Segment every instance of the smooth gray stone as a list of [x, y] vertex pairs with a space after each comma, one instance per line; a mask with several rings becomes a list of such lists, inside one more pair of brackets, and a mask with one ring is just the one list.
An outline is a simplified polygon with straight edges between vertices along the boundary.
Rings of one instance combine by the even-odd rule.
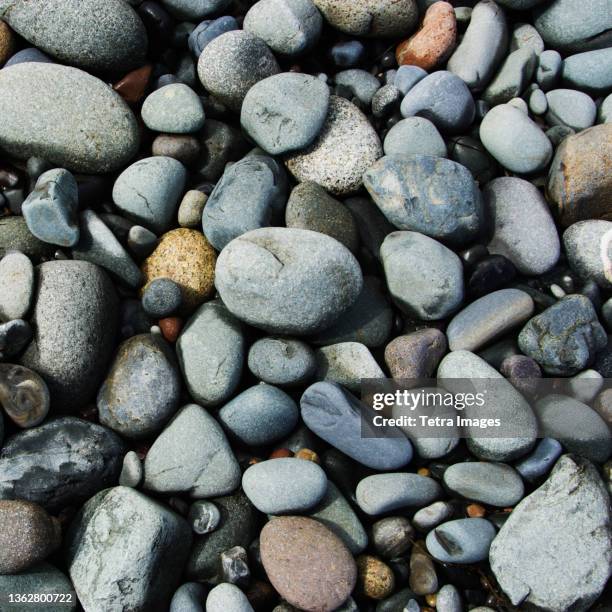
[[538, 67], [536, 71], [536, 81], [543, 91], [547, 91], [553, 88], [557, 83], [561, 75], [563, 64], [563, 60], [558, 52], [554, 50], [546, 50], [539, 55], [538, 62]]
[[148, 128], [155, 131], [174, 134], [188, 134], [196, 132], [204, 126], [205, 114], [199, 97], [192, 88], [182, 83], [176, 83], [167, 85], [156, 90], [147, 96], [142, 105], [141, 114], [143, 121]]
[[587, 0], [583, 2], [576, 0], [555, 0], [536, 9], [534, 16], [534, 25], [549, 47], [567, 52], [573, 52], [593, 50], [608, 47], [612, 42], [612, 14], [607, 0]]
[[436, 71], [419, 80], [406, 94], [401, 104], [400, 111], [404, 118], [418, 115], [430, 120], [437, 128], [444, 132], [453, 133], [461, 132], [470, 126], [475, 116], [475, 107], [472, 95], [463, 80], [451, 72], [447, 71]]
[[474, 352], [528, 320], [534, 312], [534, 302], [528, 294], [518, 289], [511, 288], [495, 291], [480, 298], [473, 302], [453, 317], [447, 328], [446, 333], [450, 350], [466, 350]]
[[[246, 233], [232, 241], [221, 253], [217, 261], [215, 283], [221, 298], [229, 310], [236, 316], [249, 324], [273, 333], [294, 334], [307, 334], [319, 331], [329, 326], [358, 299], [363, 283], [361, 270], [356, 259], [343, 245], [328, 236], [307, 230], [283, 228], [264, 228]], [[291, 302], [287, 301], [287, 296], [292, 296]]]
[[437, 241], [417, 232], [402, 231], [390, 234], [382, 244], [381, 253], [388, 289], [396, 304], [407, 314], [426, 320], [435, 320], [444, 318], [457, 309], [463, 300], [464, 293], [462, 264], [457, 255]]
[[198, 228], [201, 224], [203, 210], [207, 202], [208, 196], [199, 190], [189, 190], [184, 196], [179, 206], [178, 213], [178, 222], [181, 227]]
[[442, 490], [436, 481], [430, 478], [411, 473], [388, 473], [369, 476], [359, 481], [356, 490], [356, 498], [359, 506], [367, 515], [377, 515], [408, 507], [424, 507], [442, 496]]
[[124, 457], [121, 471], [118, 482], [120, 486], [125, 486], [134, 488], [138, 487], [142, 480], [143, 474], [143, 465], [137, 453], [133, 451], [129, 451]]
[[313, 76], [305, 74], [286, 72], [265, 78], [251, 87], [246, 95], [242, 104], [240, 119], [244, 131], [263, 149], [271, 155], [279, 155], [305, 148], [313, 142], [320, 132], [326, 119], [329, 103], [329, 88], [324, 82]]
[[381, 158], [364, 174], [363, 183], [374, 201], [393, 225], [401, 230], [411, 230], [456, 245], [462, 245], [473, 239], [479, 231], [482, 220], [482, 202], [480, 192], [469, 170], [456, 162], [439, 157], [424, 155], [398, 156], [393, 155]]
[[547, 374], [562, 376], [569, 376], [580, 372], [594, 360], [596, 353], [607, 345], [607, 336], [597, 317], [593, 304], [588, 298], [582, 295], [568, 295], [530, 320], [519, 334], [518, 341], [521, 351], [526, 355], [536, 360]]
[[555, 439], [561, 443], [567, 451], [582, 456], [591, 461], [603, 464], [612, 454], [612, 436], [606, 423], [598, 413], [587, 405], [567, 396], [554, 394], [545, 396], [537, 401], [534, 408], [539, 421], [542, 436]]
[[248, 11], [244, 19], [243, 28], [263, 40], [274, 51], [280, 54], [292, 56], [299, 55], [312, 48], [317, 42], [320, 36], [323, 23], [321, 15], [311, 0], [259, 0]]
[[567, 258], [572, 270], [584, 280], [593, 280], [601, 287], [605, 289], [612, 288], [612, 272], [610, 265], [612, 254], [612, 222], [600, 219], [593, 219], [585, 221], [579, 221], [571, 225], [563, 234], [563, 242]]
[[260, 384], [249, 388], [241, 393], [224, 406], [217, 414], [218, 419], [230, 437], [247, 446], [259, 446], [271, 444], [289, 435], [297, 424], [299, 416], [298, 408], [292, 398], [283, 391], [271, 385], [265, 384]]
[[169, 612], [205, 612], [205, 603], [207, 592], [206, 586], [196, 582], [188, 582], [181, 585], [175, 592], [170, 603]]
[[532, 606], [548, 611], [575, 610], [584, 611], [590, 608], [603, 590], [612, 570], [612, 564], [609, 553], [612, 543], [610, 528], [610, 499], [604, 484], [592, 464], [581, 458], [565, 455], [559, 459], [548, 480], [515, 508], [502, 527], [490, 549], [489, 562], [498, 582], [513, 605]]
[[205, 89], [233, 111], [238, 112], [247, 92], [258, 82], [281, 71], [273, 54], [263, 40], [243, 30], [237, 30], [224, 33], [213, 40], [205, 47], [198, 61], [198, 76]]
[[47, 63], [24, 63], [1, 70], [0, 76], [0, 114], [3, 118], [0, 128], [0, 147], [7, 153], [20, 159], [27, 159], [33, 156], [41, 157], [56, 166], [74, 171], [93, 174], [109, 172], [125, 165], [137, 153], [140, 138], [137, 122], [132, 112], [120, 96], [100, 80], [76, 68]]
[[479, 518], [467, 518], [449, 521], [435, 528], [427, 535], [426, 542], [427, 550], [435, 559], [444, 563], [463, 564], [471, 564], [486, 560], [488, 556], [491, 543], [495, 537], [496, 531], [493, 525], [485, 519]]
[[474, 6], [468, 27], [461, 41], [449, 59], [447, 64], [448, 70], [462, 79], [471, 90], [478, 91], [484, 89], [491, 79], [497, 67], [505, 55], [508, 45], [508, 33], [506, 21], [503, 10], [493, 0], [482, 0]]
[[173, 280], [166, 278], [157, 278], [147, 284], [142, 297], [142, 303], [144, 311], [149, 315], [153, 317], [162, 318], [176, 312], [181, 305], [182, 299], [181, 288]]
[[24, 606], [31, 607], [30, 605], [19, 602], [10, 603], [9, 594], [24, 593], [34, 593], [42, 595], [48, 594], [58, 601], [44, 604], [45, 612], [73, 612], [77, 610], [78, 601], [71, 581], [59, 570], [51, 564], [43, 562], [18, 574], [10, 575], [0, 575], [0, 591], [2, 595], [0, 601], [3, 612], [23, 612]]
[[353, 306], [348, 310], [330, 327], [310, 339], [311, 343], [317, 345], [323, 345], [336, 344], [342, 342], [358, 342], [370, 348], [375, 348], [383, 345], [389, 337], [393, 324], [394, 315], [393, 310], [382, 289], [382, 283], [378, 277], [370, 276], [365, 276], [362, 291]]
[[398, 428], [383, 426], [374, 428], [371, 423], [375, 412], [339, 385], [331, 382], [319, 382], [308, 387], [301, 397], [300, 403], [302, 419], [308, 428], [331, 445], [363, 465], [378, 470], [398, 469], [408, 464], [412, 457], [412, 446]]
[[[204, 233], [214, 248], [220, 251], [231, 241], [249, 231], [272, 225], [280, 216], [279, 201], [284, 194], [283, 185], [267, 161], [266, 156], [249, 156], [228, 166], [207, 200], [202, 216], [202, 225]], [[249, 206], [244, 205], [245, 201], [249, 201]]]
[[[182, 569], [187, 559], [192, 539], [191, 532], [186, 521], [163, 505], [130, 488], [119, 486], [103, 491], [88, 501], [73, 522], [67, 536], [66, 551], [69, 573], [80, 601], [87, 610], [124, 609], [161, 611], [167, 609], [172, 595], [179, 581]], [[127, 584], [130, 588], [120, 588]]]
[[582, 92], [570, 89], [555, 89], [546, 94], [548, 105], [548, 111], [546, 115], [546, 120], [549, 125], [563, 125], [578, 131], [585, 129], [593, 125], [596, 118], [597, 110], [594, 101], [586, 94]]
[[249, 602], [247, 597], [242, 590], [235, 585], [230, 583], [223, 583], [216, 586], [210, 591], [206, 600], [206, 612], [253, 612], [253, 608]]
[[612, 47], [603, 49], [585, 52], [565, 58], [561, 73], [563, 81], [574, 88], [581, 90], [591, 91], [595, 93], [604, 93], [612, 87]]
[[436, 595], [436, 608], [437, 612], [462, 612], [463, 609], [461, 597], [459, 592], [455, 586], [451, 584], [446, 584], [440, 588]]
[[197, 21], [209, 15], [214, 14], [226, 8], [231, 4], [231, 0], [162, 0], [163, 5], [178, 19], [193, 20]]
[[522, 47], [511, 53], [507, 57], [497, 73], [482, 94], [482, 99], [492, 106], [499, 104], [508, 102], [522, 93], [527, 85], [530, 81], [537, 65], [537, 57], [533, 50], [527, 47]]
[[73, 259], [87, 261], [98, 265], [112, 273], [130, 287], [136, 288], [142, 283], [142, 275], [138, 267], [102, 219], [93, 210], [85, 210], [79, 215], [80, 225], [80, 238], [72, 250]]
[[[545, 47], [544, 42], [536, 29], [530, 24], [521, 23], [516, 25], [513, 30], [510, 42], [510, 52], [516, 51], [517, 49], [526, 48], [532, 49], [536, 56], [538, 56], [544, 51]], [[525, 0], [528, 2], [540, 2], [540, 0]], [[508, 0], [504, 2], [498, 2], [503, 5], [508, 3]], [[514, 2], [516, 0], [510, 0], [510, 2]]]
[[446, 145], [435, 125], [430, 121], [422, 117], [409, 117], [398, 122], [388, 131], [383, 144], [385, 155], [390, 156], [419, 154], [440, 157], [447, 157], [447, 150]]
[[149, 256], [155, 249], [158, 243], [158, 238], [153, 232], [139, 225], [132, 225], [129, 230], [127, 240], [127, 244], [130, 250], [135, 254], [137, 258], [143, 259]]
[[464, 407], [462, 416], [470, 419], [489, 418], [500, 420], [503, 437], [493, 437], [489, 434], [483, 435], [482, 430], [473, 425], [464, 427], [464, 433], [470, 451], [480, 459], [492, 461], [509, 461], [525, 455], [533, 447], [538, 433], [537, 420], [529, 404], [509, 381], [480, 357], [468, 351], [461, 350], [449, 353], [441, 362], [436, 376], [443, 381], [444, 388], [452, 392], [466, 392], [466, 380], [469, 392], [484, 393], [486, 398], [483, 406], [473, 405]]
[[23, 203], [22, 208], [23, 215], [32, 234], [44, 242], [66, 247], [74, 246], [79, 239], [79, 227], [77, 221], [78, 193], [76, 180], [71, 173], [64, 169], [53, 169], [45, 172], [39, 177], [33, 190]]
[[42, 63], [55, 63], [50, 57], [33, 47], [29, 47], [16, 52], [9, 59], [3, 66], [5, 68], [23, 63], [33, 62]]
[[0, 323], [0, 357], [5, 358], [14, 356], [20, 353], [27, 345], [30, 341], [33, 334], [31, 326], [26, 321], [19, 319], [14, 319], [5, 323]]
[[502, 177], [493, 180], [484, 187], [483, 196], [486, 213], [492, 224], [492, 237], [487, 247], [490, 253], [502, 255], [511, 261], [520, 272], [529, 275], [538, 275], [547, 272], [555, 266], [560, 255], [560, 242], [556, 227], [547, 203], [537, 188], [530, 182], [514, 177]]
[[189, 392], [195, 400], [205, 406], [214, 406], [226, 401], [234, 392], [240, 380], [245, 356], [245, 342], [241, 324], [225, 307], [221, 301], [215, 300], [202, 305], [187, 322], [176, 343], [177, 356]]
[[520, 11], [528, 9], [540, 4], [545, 0], [499, 0], [499, 4], [513, 10], [517, 10]]
[[220, 563], [219, 564], [220, 555], [225, 551], [235, 546], [249, 547], [254, 538], [259, 535], [259, 515], [241, 490], [234, 495], [215, 498], [211, 500], [219, 510], [221, 517], [220, 525], [212, 532], [195, 538], [191, 554], [187, 565], [186, 572], [190, 579], [201, 581], [219, 581]]
[[376, 612], [404, 612], [408, 604], [415, 595], [409, 588], [405, 588], [378, 602], [375, 609]]
[[345, 204], [352, 213], [356, 220], [361, 243], [371, 255], [379, 259], [380, 257], [380, 247], [386, 236], [390, 233], [394, 231], [394, 228], [388, 221], [377, 206], [373, 203], [369, 197], [354, 197], [345, 200]]
[[144, 62], [147, 49], [147, 35], [143, 23], [132, 8], [120, 0], [83, 0], [76, 2], [69, 0], [5, 0], [0, 5], [0, 17], [10, 25], [13, 30], [38, 48], [67, 64], [74, 64], [91, 71], [120, 72], [124, 73]]
[[217, 421], [203, 408], [195, 404], [188, 404], [181, 409], [156, 439], [145, 458], [145, 475], [143, 487], [149, 490], [162, 493], [187, 493], [195, 499], [228, 494], [236, 489], [240, 482], [240, 468], [223, 431]]
[[387, 117], [395, 111], [401, 102], [402, 95], [398, 88], [391, 84], [387, 84], [378, 89], [374, 95], [371, 102], [372, 113], [374, 117], [379, 119]]
[[482, 143], [490, 154], [503, 166], [510, 171], [522, 174], [528, 174], [543, 170], [551, 160], [553, 151], [551, 143], [539, 126], [530, 119], [525, 113], [509, 104], [497, 105], [487, 113], [481, 123], [479, 132]]
[[0, 499], [22, 499], [39, 504], [51, 512], [58, 512], [66, 506], [80, 503], [106, 487], [111, 486], [117, 481], [125, 452], [124, 444], [118, 436], [103, 426], [73, 417], [60, 417], [33, 428], [19, 432], [5, 442], [0, 457]]
[[175, 357], [169, 344], [160, 336], [149, 334], [144, 334], [130, 337], [120, 345], [107, 377], [100, 389], [97, 398], [97, 405], [100, 422], [125, 437], [136, 439], [149, 437], [161, 430], [178, 408], [180, 398], [181, 382]]
[[364, 551], [368, 544], [368, 536], [361, 522], [350, 505], [333, 482], [328, 479], [326, 493], [322, 500], [313, 510], [308, 512], [308, 516], [322, 523], [326, 526], [341, 539], [354, 556]]
[[334, 77], [334, 81], [336, 85], [346, 89], [365, 106], [369, 107], [376, 92], [380, 89], [381, 85], [380, 81], [373, 75], [366, 71], [361, 69], [351, 69], [339, 72]]
[[524, 494], [524, 485], [520, 475], [511, 467], [502, 463], [474, 462], [463, 462], [452, 465], [445, 470], [443, 477], [444, 485], [453, 493], [474, 501], [500, 507], [508, 507], [513, 506], [521, 500]]
[[423, 69], [417, 66], [407, 65], [403, 65], [398, 68], [394, 77], [394, 84], [400, 91], [405, 96], [411, 88], [419, 81], [426, 77], [428, 73]]
[[38, 263], [42, 260], [53, 259], [55, 250], [54, 246], [43, 242], [36, 238], [29, 230], [23, 217], [11, 215], [0, 218], [0, 257], [3, 257], [11, 251], [20, 251], [30, 258], [34, 263]]
[[118, 324], [118, 302], [114, 287], [107, 275], [101, 268], [87, 262], [65, 260], [46, 262], [37, 268], [38, 285], [37, 298], [30, 321], [35, 331], [32, 342], [20, 359], [20, 363], [40, 374], [48, 385], [53, 404], [65, 410], [74, 410], [85, 406], [93, 398], [104, 375], [113, 351]]
[[230, 16], [223, 16], [216, 19], [203, 21], [196, 26], [190, 34], [188, 40], [188, 46], [196, 60], [208, 44], [217, 37], [229, 31], [238, 30], [239, 28], [238, 24], [234, 17]]
[[514, 466], [515, 468], [524, 479], [530, 482], [536, 481], [550, 471], [563, 451], [561, 444], [557, 440], [550, 438], [543, 438], [531, 453]]
[[34, 269], [31, 261], [25, 254], [16, 251], [9, 253], [0, 259], [0, 321], [7, 321], [24, 318], [31, 306], [34, 293], [35, 278]]
[[115, 205], [128, 217], [158, 234], [162, 233], [168, 229], [175, 217], [177, 208], [184, 191], [187, 177], [187, 171], [181, 163], [175, 159], [163, 156], [157, 156], [143, 159], [131, 165], [121, 173], [115, 182], [112, 195]]
[[244, 473], [242, 479], [242, 487], [246, 495], [254, 506], [261, 512], [268, 514], [291, 514], [300, 513], [315, 507], [323, 498], [327, 489], [327, 479], [324, 472], [316, 463], [296, 458], [279, 458], [259, 462], [249, 467]]
[[360, 391], [362, 379], [384, 379], [385, 375], [368, 348], [363, 344], [355, 342], [343, 342], [322, 347], [316, 351], [317, 370], [316, 375], [317, 380], [335, 383], [339, 384], [356, 393]]
[[540, 89], [535, 89], [530, 94], [528, 103], [530, 111], [535, 115], [541, 115], [545, 114], [548, 108], [548, 102], [545, 93]]
[[270, 384], [284, 386], [291, 386], [303, 384], [313, 377], [316, 369], [316, 362], [314, 352], [306, 343], [296, 339], [277, 337], [264, 337], [254, 343], [249, 350], [248, 357], [248, 366], [251, 372], [260, 380]]
[[413, 517], [412, 524], [418, 529], [422, 531], [428, 531], [432, 528], [443, 522], [452, 516], [453, 512], [453, 507], [449, 502], [439, 501], [417, 511]]

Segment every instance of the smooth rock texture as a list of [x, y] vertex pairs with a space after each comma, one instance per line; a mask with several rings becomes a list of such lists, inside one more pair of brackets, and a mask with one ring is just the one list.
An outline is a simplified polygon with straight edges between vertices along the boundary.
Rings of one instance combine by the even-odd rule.
[[482, 94], [482, 99], [492, 106], [508, 102], [522, 93], [531, 79], [537, 64], [537, 56], [531, 48], [523, 47], [509, 54], [494, 78]]
[[80, 66], [87, 70], [108, 72], [127, 71], [143, 63], [147, 49], [147, 34], [142, 22], [135, 12], [127, 3], [120, 0], [83, 0], [79, 2], [68, 0], [7, 0], [0, 5], [0, 17], [6, 21], [14, 31], [38, 48], [65, 63]]
[[314, 353], [308, 344], [298, 340], [279, 337], [264, 337], [256, 342], [250, 347], [247, 360], [249, 369], [259, 380], [270, 384], [284, 386], [292, 386], [305, 383], [313, 376], [316, 369], [316, 363]]
[[54, 64], [25, 63], [3, 69], [0, 75], [0, 114], [4, 119], [0, 128], [0, 147], [10, 154], [20, 159], [38, 156], [59, 167], [80, 172], [97, 174], [112, 171], [125, 165], [135, 154], [139, 147], [139, 134], [136, 119], [124, 101], [100, 80], [78, 69]]
[[223, 16], [215, 19], [203, 21], [196, 26], [190, 34], [188, 40], [188, 45], [192, 53], [196, 59], [200, 56], [205, 47], [213, 40], [222, 34], [239, 29], [238, 24], [234, 17], [230, 16]]
[[234, 315], [252, 325], [274, 333], [303, 334], [315, 332], [328, 326], [355, 302], [362, 288], [363, 281], [358, 262], [345, 247], [333, 239], [318, 233], [305, 230], [281, 228], [266, 228], [249, 232], [232, 241], [220, 254], [216, 270], [216, 286], [222, 300]]
[[30, 308], [34, 292], [35, 278], [33, 265], [29, 258], [21, 252], [12, 252], [0, 259], [0, 321], [7, 321], [24, 318]]
[[393, 225], [398, 229], [419, 232], [436, 239], [457, 245], [469, 242], [479, 231], [482, 219], [482, 204], [480, 192], [470, 172], [465, 167], [450, 160], [423, 155], [406, 156], [386, 156], [377, 161], [364, 175], [364, 184], [374, 201]]
[[547, 123], [552, 126], [559, 125], [566, 126], [578, 132], [592, 126], [596, 119], [597, 109], [594, 102], [591, 97], [582, 92], [570, 89], [555, 89], [546, 94], [548, 109], [546, 116]]
[[204, 125], [205, 115], [200, 99], [194, 90], [181, 82], [164, 86], [151, 93], [144, 101], [141, 111], [142, 119], [148, 128], [155, 131], [176, 134], [188, 134], [199, 131]]
[[157, 438], [145, 458], [145, 476], [143, 488], [164, 493], [178, 493], [185, 492], [195, 499], [228, 494], [238, 487], [240, 480], [240, 469], [224, 433], [217, 421], [201, 407], [195, 404], [188, 404], [181, 409]]
[[333, 195], [348, 195], [358, 190], [361, 186], [363, 173], [382, 155], [382, 147], [379, 137], [365, 116], [354, 104], [338, 96], [330, 96], [327, 116], [319, 134], [312, 144], [302, 151], [288, 155], [285, 160], [288, 169], [298, 182], [315, 181]]
[[275, 75], [262, 80], [251, 87], [246, 95], [242, 104], [240, 118], [241, 124], [246, 133], [263, 149], [271, 155], [280, 155], [305, 148], [313, 142], [321, 130], [327, 117], [330, 96], [329, 89], [324, 82], [310, 75], [289, 72]]
[[434, 124], [430, 121], [422, 117], [409, 117], [398, 122], [388, 131], [383, 143], [385, 156], [411, 155], [418, 154], [439, 157], [447, 157], [446, 145]]
[[[612, 542], [610, 530], [610, 507], [608, 494], [596, 470], [588, 461], [565, 454], [557, 463], [547, 481], [516, 507], [493, 542], [490, 552], [491, 567], [501, 587], [514, 605], [533, 605], [550, 612], [572, 609], [583, 611], [589, 608], [603, 589], [612, 571], [612, 564], [609, 553]], [[561, 566], [556, 560], [560, 558], [564, 559]]]
[[600, 93], [604, 93], [612, 87], [612, 70], [610, 66], [612, 62], [612, 47], [581, 53], [564, 58], [561, 74], [563, 81], [574, 88], [589, 92]]
[[563, 234], [563, 242], [568, 261], [571, 267], [582, 279], [595, 281], [600, 287], [607, 289], [612, 287], [612, 222], [601, 220], [591, 220], [587, 221], [580, 221], [570, 226]]
[[371, 106], [373, 98], [376, 93], [381, 87], [381, 83], [375, 76], [364, 70], [358, 69], [349, 69], [337, 73], [334, 77], [334, 82], [339, 89], [350, 92], [353, 99], [356, 99], [367, 108]]
[[389, 427], [377, 427], [375, 433], [378, 437], [366, 437], [362, 428], [366, 429], [375, 412], [339, 385], [331, 382], [318, 382], [307, 388], [300, 399], [301, 415], [307, 427], [330, 444], [356, 461], [368, 467], [379, 470], [399, 469], [409, 463], [412, 457], [412, 446], [397, 428]]
[[31, 343], [20, 359], [20, 363], [40, 374], [49, 387], [53, 403], [65, 410], [74, 410], [85, 405], [95, 395], [113, 351], [117, 326], [117, 298], [113, 285], [103, 270], [89, 262], [71, 261], [51, 261], [43, 264], [37, 268], [38, 284], [35, 304], [31, 319], [35, 332]]
[[441, 358], [447, 350], [447, 338], [440, 330], [433, 328], [425, 328], [406, 335], [398, 336], [391, 341], [385, 348], [384, 356], [385, 362], [393, 378], [397, 380], [417, 378], [430, 378], [435, 371]]
[[491, 543], [495, 537], [496, 531], [492, 523], [483, 518], [467, 518], [449, 521], [435, 528], [427, 535], [426, 542], [428, 552], [436, 559], [442, 562], [460, 564], [473, 564], [487, 559]]
[[68, 536], [67, 551], [69, 572], [79, 599], [87, 609], [97, 610], [105, 608], [129, 609], [166, 610], [180, 577], [180, 571], [187, 558], [192, 538], [187, 522], [166, 507], [127, 487], [115, 487], [102, 492], [88, 501], [71, 526]]
[[367, 346], [360, 343], [352, 342], [344, 342], [323, 347], [316, 351], [316, 357], [317, 365], [316, 378], [321, 381], [333, 382], [341, 385], [354, 392], [359, 392], [362, 379], [377, 379], [386, 377]]
[[261, 558], [268, 577], [276, 590], [290, 604], [310, 612], [330, 612], [336, 609], [348, 598], [356, 583], [357, 573], [355, 562], [350, 552], [338, 537], [326, 527], [315, 520], [304, 517], [278, 517], [268, 522], [262, 530], [260, 538]]
[[4, 257], [9, 251], [20, 251], [31, 259], [35, 264], [40, 262], [43, 259], [48, 259], [52, 258], [55, 249], [52, 245], [42, 242], [33, 235], [28, 228], [24, 218], [21, 216], [10, 216], [0, 218], [0, 256]]
[[209, 15], [214, 14], [227, 8], [232, 0], [162, 0], [162, 2], [174, 16], [180, 19], [197, 21]]
[[222, 583], [211, 589], [206, 599], [206, 612], [227, 612], [228, 610], [234, 612], [253, 612], [253, 609], [246, 596], [238, 587], [233, 584], [227, 583]]

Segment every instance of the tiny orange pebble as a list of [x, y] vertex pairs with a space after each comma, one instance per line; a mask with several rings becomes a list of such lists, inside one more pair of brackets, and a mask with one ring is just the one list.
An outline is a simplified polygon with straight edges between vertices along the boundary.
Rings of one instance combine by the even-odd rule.
[[158, 324], [163, 336], [167, 341], [171, 343], [175, 343], [182, 328], [183, 322], [181, 318], [177, 317], [168, 317], [163, 319], [159, 320]]
[[435, 609], [437, 600], [437, 595], [435, 594], [430, 594], [425, 596], [425, 601], [427, 605]]
[[284, 458], [293, 457], [294, 453], [290, 450], [285, 448], [281, 448], [275, 450], [270, 454], [269, 459]]
[[301, 448], [294, 456], [299, 459], [311, 461], [317, 464], [320, 464], [320, 459], [317, 453], [311, 450], [306, 448]]
[[479, 504], [474, 503], [467, 505], [466, 512], [469, 518], [481, 518], [486, 515], [486, 511], [483, 506]]
[[431, 474], [430, 470], [428, 468], [422, 467], [417, 470], [417, 474], [423, 476], [430, 476]]

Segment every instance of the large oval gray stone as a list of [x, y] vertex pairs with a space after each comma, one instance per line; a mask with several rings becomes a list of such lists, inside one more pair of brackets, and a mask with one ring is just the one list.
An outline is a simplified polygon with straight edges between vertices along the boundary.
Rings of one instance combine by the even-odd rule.
[[107, 173], [126, 164], [137, 152], [139, 145], [139, 130], [135, 117], [121, 97], [100, 80], [78, 69], [56, 64], [27, 62], [6, 68], [0, 72], [0, 116], [4, 117], [0, 125], [0, 147], [8, 153], [20, 159], [38, 156], [57, 166], [84, 173]]
[[346, 247], [328, 236], [307, 230], [283, 228], [264, 228], [246, 233], [232, 241], [223, 249], [217, 261], [215, 283], [221, 298], [227, 307], [234, 315], [250, 324], [275, 333], [304, 334], [316, 332], [330, 325], [355, 302], [361, 291], [363, 280], [358, 262]]
[[114, 287], [105, 272], [100, 268], [87, 262], [66, 260], [46, 262], [38, 267], [38, 287], [36, 301], [31, 321], [35, 332], [31, 343], [21, 358], [20, 363], [41, 375], [49, 387], [53, 404], [65, 410], [73, 410], [85, 406], [93, 398], [104, 375], [113, 350], [118, 323], [118, 302]]
[[594, 280], [601, 288], [608, 289], [612, 287], [612, 221], [593, 219], [586, 221], [580, 221], [571, 225], [563, 234], [563, 242], [568, 261], [572, 269], [584, 280]]

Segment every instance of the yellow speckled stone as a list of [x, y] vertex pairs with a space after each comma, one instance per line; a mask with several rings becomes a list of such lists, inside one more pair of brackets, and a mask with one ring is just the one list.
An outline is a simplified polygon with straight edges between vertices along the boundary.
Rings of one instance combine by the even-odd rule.
[[10, 58], [13, 53], [15, 45], [15, 35], [8, 25], [4, 22], [0, 20], [0, 67], [2, 67], [6, 61]]
[[389, 596], [393, 591], [395, 587], [395, 582], [393, 573], [390, 567], [376, 557], [369, 555], [360, 555], [356, 560], [358, 571], [358, 585], [359, 589], [365, 596], [376, 600], [380, 600]]
[[153, 280], [159, 278], [170, 278], [182, 288], [184, 304], [187, 310], [192, 310], [211, 296], [214, 290], [214, 273], [216, 261], [216, 252], [201, 232], [192, 229], [180, 228], [164, 234], [155, 250], [144, 262], [142, 269], [145, 281], [144, 287]]

